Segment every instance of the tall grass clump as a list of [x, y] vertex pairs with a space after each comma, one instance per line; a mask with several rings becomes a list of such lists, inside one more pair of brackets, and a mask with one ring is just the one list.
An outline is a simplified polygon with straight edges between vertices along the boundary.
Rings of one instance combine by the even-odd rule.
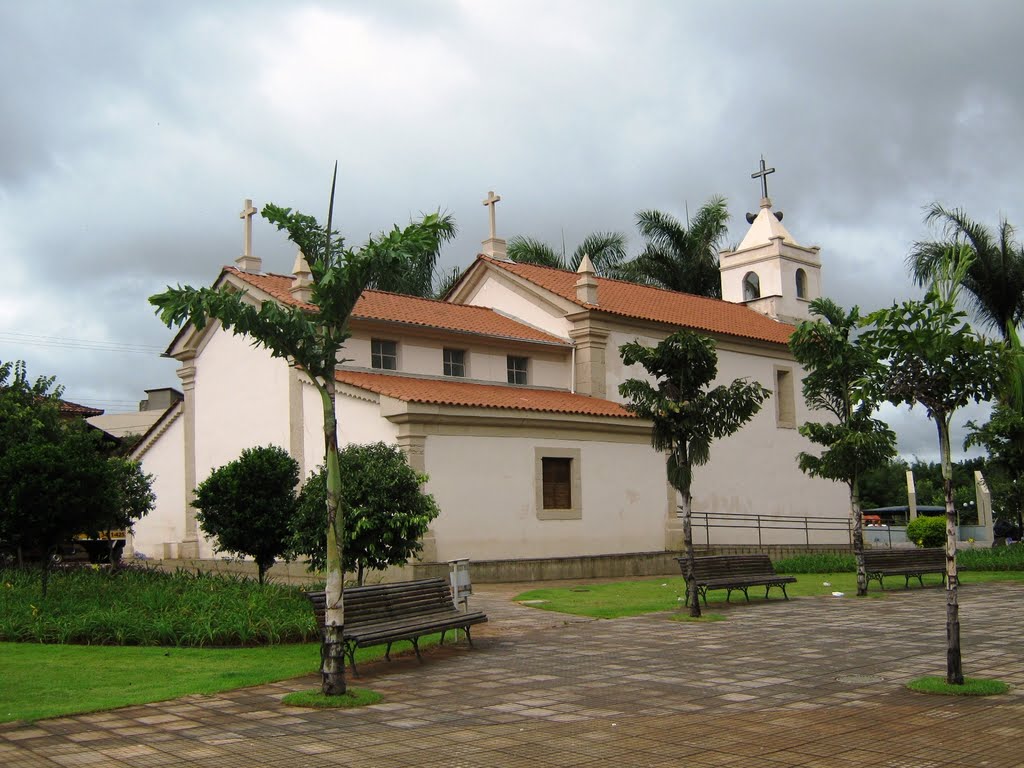
[[960, 567], [974, 571], [1024, 571], [1024, 541], [1010, 545], [990, 548], [966, 549], [958, 550], [957, 561]]
[[38, 573], [29, 569], [0, 569], [0, 641], [110, 645], [163, 645], [184, 647], [247, 646], [312, 640], [319, 636], [309, 603], [298, 588], [276, 584], [264, 584], [231, 575], [178, 572], [173, 574], [134, 566], [109, 569], [77, 569], [54, 572], [46, 596], [42, 595]]
[[855, 557], [851, 554], [821, 553], [807, 553], [788, 557], [777, 560], [774, 564], [776, 572], [788, 574], [831, 573], [855, 572]]

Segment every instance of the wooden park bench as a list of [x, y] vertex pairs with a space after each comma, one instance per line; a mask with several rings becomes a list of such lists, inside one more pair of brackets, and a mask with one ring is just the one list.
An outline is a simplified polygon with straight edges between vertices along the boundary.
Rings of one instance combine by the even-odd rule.
[[[442, 645], [447, 631], [463, 629], [471, 647], [470, 626], [487, 621], [487, 616], [480, 612], [461, 612], [454, 606], [448, 580], [438, 578], [413, 581], [344, 588], [344, 623], [343, 634], [344, 652], [356, 676], [355, 652], [358, 647], [386, 644], [385, 658], [389, 660], [392, 643], [402, 640], [410, 641], [418, 659], [422, 662], [418, 645], [419, 637], [440, 631]], [[305, 593], [313, 605], [321, 632], [325, 629], [326, 599], [324, 591]]]
[[[779, 587], [787, 600], [786, 584], [796, 582], [796, 577], [776, 574], [768, 556], [763, 554], [751, 555], [723, 555], [695, 557], [695, 579], [698, 592], [707, 606], [707, 591], [714, 589], [727, 589], [727, 603], [733, 590], [742, 591], [748, 603], [749, 601], [748, 589], [753, 586], [764, 586], [766, 600], [772, 587]], [[677, 558], [683, 575], [686, 575], [686, 558]], [[684, 600], [689, 605], [689, 585]]]
[[884, 590], [884, 576], [905, 576], [905, 588], [909, 588], [909, 578], [916, 577], [923, 588], [923, 575], [929, 573], [941, 574], [945, 583], [946, 562], [944, 548], [924, 548], [920, 549], [865, 550], [864, 555], [866, 571], [868, 580], [877, 579]]

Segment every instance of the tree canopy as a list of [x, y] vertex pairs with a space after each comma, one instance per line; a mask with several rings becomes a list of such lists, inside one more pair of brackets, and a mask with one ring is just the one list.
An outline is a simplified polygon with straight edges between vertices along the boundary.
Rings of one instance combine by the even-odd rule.
[[[344, 549], [344, 570], [357, 574], [357, 582], [362, 585], [366, 570], [383, 570], [390, 566], [403, 564], [422, 549], [422, 538], [427, 532], [430, 522], [438, 516], [439, 510], [432, 496], [421, 489], [427, 477], [417, 473], [410, 467], [404, 454], [399, 447], [378, 442], [366, 445], [352, 444], [339, 451], [343, 502], [347, 513]], [[322, 569], [326, 563], [322, 532], [324, 525], [324, 498], [326, 491], [326, 471], [322, 468], [308, 479], [300, 494], [293, 525], [292, 551], [297, 556], [308, 557], [312, 571]]]
[[[203, 531], [214, 539], [216, 550], [252, 556], [257, 564], [259, 582], [264, 584], [266, 572], [277, 559], [287, 555], [290, 535], [290, 525], [295, 509], [295, 489], [299, 480], [299, 464], [284, 450], [276, 445], [244, 449], [239, 458], [214, 470], [196, 489], [193, 505], [198, 510], [196, 518]], [[326, 524], [320, 526], [319, 533], [322, 538]]]
[[823, 449], [819, 455], [803, 452], [798, 455], [798, 463], [802, 471], [813, 477], [821, 477], [845, 483], [849, 488], [854, 550], [857, 565], [857, 588], [859, 596], [867, 593], [867, 575], [864, 562], [860, 483], [864, 473], [889, 461], [895, 454], [895, 434], [882, 422], [871, 417], [878, 403], [867, 396], [863, 383], [868, 377], [878, 374], [880, 365], [872, 349], [859, 343], [855, 335], [860, 321], [859, 309], [855, 307], [847, 312], [829, 299], [817, 299], [810, 304], [810, 312], [816, 320], [802, 322], [790, 337], [789, 346], [797, 361], [804, 367], [803, 395], [810, 408], [831, 414], [832, 420], [825, 422], [806, 422], [799, 427], [799, 433]]
[[620, 353], [626, 366], [638, 364], [654, 380], [631, 378], [619, 385], [619, 394], [627, 400], [627, 409], [652, 422], [651, 444], [655, 450], [668, 452], [666, 468], [669, 482], [680, 492], [687, 565], [686, 572], [692, 616], [700, 616], [699, 598], [694, 581], [691, 518], [693, 468], [708, 463], [712, 443], [737, 431], [757, 413], [771, 392], [758, 383], [736, 378], [731, 384], [708, 388], [717, 374], [717, 354], [711, 338], [683, 330], [670, 335], [653, 348], [634, 342], [620, 346]]

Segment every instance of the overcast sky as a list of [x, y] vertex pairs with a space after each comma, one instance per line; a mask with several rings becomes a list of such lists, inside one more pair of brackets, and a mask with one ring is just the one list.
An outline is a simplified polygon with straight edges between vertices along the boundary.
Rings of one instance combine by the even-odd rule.
[[[982, 222], [1024, 222], [1022, 136], [1024, 4], [1017, 2], [654, 2], [255, 2], [13, 2], [0, 2], [0, 267], [0, 360], [26, 359], [30, 374], [55, 374], [71, 400], [117, 411], [134, 409], [145, 388], [178, 385], [175, 362], [158, 358], [173, 334], [157, 321], [146, 298], [171, 283], [207, 284], [242, 251], [242, 199], [288, 205], [323, 218], [332, 163], [340, 166], [336, 221], [352, 241], [437, 208], [455, 215], [461, 235], [443, 254], [444, 265], [467, 265], [487, 234], [486, 191], [499, 193], [498, 235], [526, 234], [572, 247], [591, 230], [620, 230], [636, 238], [632, 218], [638, 209], [657, 208], [681, 217], [716, 193], [727, 197], [732, 217], [729, 241], [737, 244], [746, 230], [744, 212], [757, 210], [760, 186], [750, 177], [762, 155], [778, 171], [769, 178], [769, 193], [798, 242], [821, 246], [825, 294], [868, 311], [918, 293], [906, 276], [903, 259], [913, 241], [934, 236], [922, 223], [922, 207], [933, 201], [962, 207]], [[922, 415], [885, 411], [906, 455], [935, 458], [935, 434]], [[253, 247], [267, 271], [290, 272], [295, 250], [265, 223], [256, 222]]]

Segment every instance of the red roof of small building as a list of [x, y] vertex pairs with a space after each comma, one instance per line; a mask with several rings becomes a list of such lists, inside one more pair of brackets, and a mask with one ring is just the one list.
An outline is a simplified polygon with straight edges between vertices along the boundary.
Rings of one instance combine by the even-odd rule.
[[105, 410], [82, 405], [69, 401], [61, 399], [59, 402], [59, 411], [62, 416], [71, 417], [81, 417], [85, 418], [102, 415]]
[[[365, 290], [357, 302], [352, 313], [353, 319], [393, 322], [426, 328], [435, 328], [465, 333], [567, 346], [567, 341], [499, 313], [489, 308], [458, 304], [373, 290]], [[280, 302], [313, 310], [316, 306], [296, 301], [289, 291], [293, 276], [288, 275], [248, 273], [228, 266], [226, 271], [270, 295]]]
[[449, 379], [424, 378], [343, 369], [336, 372], [336, 381], [403, 401], [431, 404], [601, 416], [637, 418], [620, 404], [612, 401], [563, 391], [504, 385], [495, 385]]
[[588, 304], [579, 300], [576, 294], [576, 283], [579, 276], [574, 272], [530, 264], [522, 264], [480, 256], [479, 258], [585, 308], [631, 318], [685, 327], [697, 330], [782, 344], [786, 344], [795, 327], [771, 319], [740, 304], [612, 279], [598, 277], [597, 304]]

